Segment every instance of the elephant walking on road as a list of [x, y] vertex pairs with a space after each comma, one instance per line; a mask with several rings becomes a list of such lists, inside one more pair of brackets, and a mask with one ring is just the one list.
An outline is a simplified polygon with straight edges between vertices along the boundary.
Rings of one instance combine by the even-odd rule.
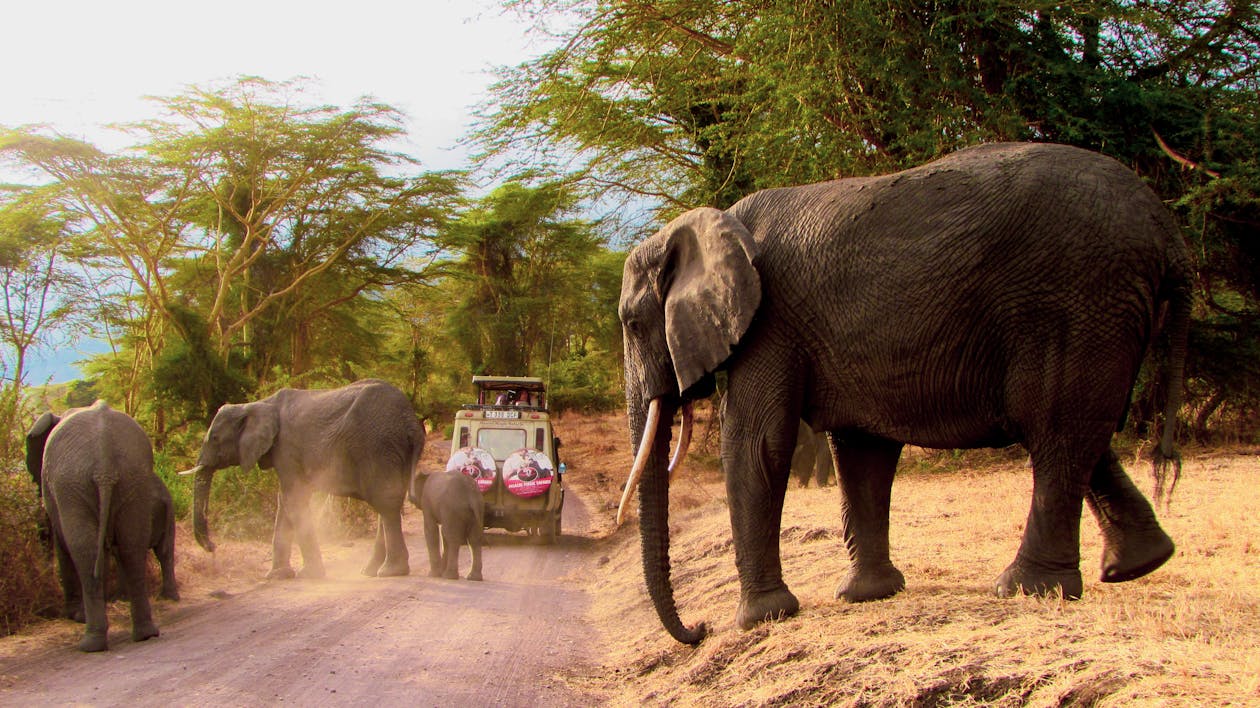
[[194, 533], [201, 547], [213, 552], [206, 515], [211, 482], [216, 469], [237, 465], [248, 471], [256, 465], [277, 471], [280, 487], [273, 541], [273, 560], [268, 579], [294, 578], [290, 563], [293, 541], [297, 541], [304, 561], [301, 577], [324, 577], [325, 571], [309, 507], [309, 497], [314, 490], [365, 501], [379, 514], [377, 535], [372, 554], [361, 573], [370, 576], [408, 575], [409, 561], [401, 526], [401, 515], [408, 485], [424, 446], [425, 434], [406, 395], [385, 381], [363, 380], [340, 388], [325, 390], [283, 389], [261, 401], [221, 406], [206, 435], [196, 466], [183, 474], [196, 474], [194, 501]]
[[179, 600], [174, 571], [175, 517], [169, 490], [154, 473], [152, 447], [144, 430], [130, 417], [99, 400], [91, 407], [67, 410], [63, 417], [45, 412], [26, 434], [27, 468], [40, 491], [49, 518], [67, 616], [86, 623], [85, 634], [78, 647], [84, 652], [106, 651], [108, 624], [104, 594], [107, 552], [115, 555], [131, 607], [133, 641], [142, 641], [160, 634], [152, 618], [146, 569], [148, 552], [152, 550], [161, 566], [161, 597]]
[[472, 563], [467, 580], [482, 581], [482, 549], [484, 525], [484, 506], [482, 494], [475, 480], [461, 472], [448, 470], [429, 475], [417, 473], [413, 482], [412, 502], [423, 510], [425, 539], [430, 563], [430, 576], [457, 579], [459, 575], [459, 555], [461, 547], [466, 544], [471, 549]]
[[740, 628], [796, 613], [800, 605], [782, 578], [779, 549], [781, 514], [799, 419], [831, 435], [843, 499], [841, 523], [851, 568], [835, 593], [850, 602], [888, 597], [904, 587], [904, 578], [889, 556], [889, 509], [894, 473], [904, 444], [943, 449], [1026, 445], [1033, 463], [1034, 494], [1020, 549], [994, 586], [1001, 597], [1020, 592], [1081, 595], [1079, 527], [1083, 502], [1093, 511], [1104, 536], [1103, 581], [1132, 580], [1161, 566], [1175, 548], [1110, 448], [1111, 437], [1124, 419], [1141, 362], [1162, 321], [1171, 352], [1163, 378], [1169, 390], [1160, 455], [1170, 458], [1182, 379], [1193, 282], [1189, 253], [1165, 207], [1137, 176], [1113, 160], [1081, 149], [1046, 144], [996, 144], [964, 150], [921, 167], [882, 177], [856, 178], [754, 193], [724, 211], [702, 207], [682, 215], [636, 247], [626, 259], [620, 302], [630, 433], [638, 452], [626, 496], [641, 476], [640, 525], [646, 583], [659, 617], [675, 638], [692, 644], [703, 638], [704, 626], [688, 628], [679, 619], [670, 578], [668, 508], [670, 420], [681, 407], [686, 440], [691, 402], [714, 392], [714, 371], [727, 370], [721, 445], [741, 593], [736, 619]]

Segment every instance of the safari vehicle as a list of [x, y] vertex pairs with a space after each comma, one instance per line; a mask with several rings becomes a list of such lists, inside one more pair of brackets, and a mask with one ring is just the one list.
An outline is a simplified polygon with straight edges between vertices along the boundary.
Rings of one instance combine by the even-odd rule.
[[561, 515], [564, 499], [563, 480], [564, 466], [558, 459], [559, 439], [554, 436], [547, 406], [546, 391], [543, 379], [528, 377], [473, 376], [473, 383], [477, 390], [477, 403], [463, 405], [456, 414], [452, 440], [452, 454], [446, 469], [461, 471], [477, 480], [485, 502], [484, 525], [488, 528], [500, 528], [542, 536], [547, 543], [553, 543], [561, 533]]

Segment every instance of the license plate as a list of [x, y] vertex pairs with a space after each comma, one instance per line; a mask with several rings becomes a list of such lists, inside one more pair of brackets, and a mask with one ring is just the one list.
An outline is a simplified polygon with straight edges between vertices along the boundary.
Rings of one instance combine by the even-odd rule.
[[520, 416], [520, 412], [513, 410], [487, 410], [485, 413], [485, 417], [489, 419], [518, 419]]

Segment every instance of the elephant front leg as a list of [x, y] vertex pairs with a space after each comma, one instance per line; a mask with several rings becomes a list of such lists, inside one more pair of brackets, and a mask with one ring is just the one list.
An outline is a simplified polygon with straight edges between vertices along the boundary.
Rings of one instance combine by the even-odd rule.
[[790, 472], [791, 442], [787, 437], [771, 452], [761, 439], [742, 440], [724, 435], [723, 454], [734, 546], [741, 587], [741, 596], [736, 616], [737, 626], [748, 630], [759, 622], [781, 619], [799, 612], [799, 602], [782, 579], [779, 539], [783, 503]]
[[890, 561], [889, 520], [892, 484], [902, 445], [888, 440], [857, 433], [838, 433], [831, 436], [837, 475], [842, 494], [842, 531], [850, 562], [850, 570], [835, 591], [835, 597], [852, 603], [886, 598], [905, 588], [904, 575]]
[[285, 508], [285, 497], [282, 492], [278, 501], [276, 517], [273, 532], [273, 548], [272, 569], [266, 574], [266, 579], [293, 579], [296, 575], [291, 566], [291, 555], [293, 539], [293, 528], [288, 514]]
[[1101, 581], [1106, 582], [1123, 582], [1143, 576], [1159, 567], [1170, 558], [1175, 548], [1171, 539], [1160, 526], [1148, 501], [1137, 489], [1120, 464], [1113, 450], [1109, 448], [1094, 469], [1085, 499], [1099, 524], [1104, 542]]

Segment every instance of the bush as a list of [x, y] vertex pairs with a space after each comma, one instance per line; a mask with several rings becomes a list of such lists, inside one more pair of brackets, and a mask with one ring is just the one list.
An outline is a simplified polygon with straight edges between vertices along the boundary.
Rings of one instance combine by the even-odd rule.
[[62, 602], [60, 587], [56, 578], [50, 545], [45, 534], [41, 540], [41, 529], [47, 529], [37, 488], [24, 469], [19, 469], [17, 464], [9, 463], [0, 474], [0, 633], [8, 636], [36, 618], [55, 615]]
[[587, 413], [608, 412], [624, 405], [623, 383], [621, 376], [622, 368], [616, 355], [606, 352], [592, 352], [585, 355], [557, 362], [550, 368], [549, 407], [556, 412], [571, 410]]

